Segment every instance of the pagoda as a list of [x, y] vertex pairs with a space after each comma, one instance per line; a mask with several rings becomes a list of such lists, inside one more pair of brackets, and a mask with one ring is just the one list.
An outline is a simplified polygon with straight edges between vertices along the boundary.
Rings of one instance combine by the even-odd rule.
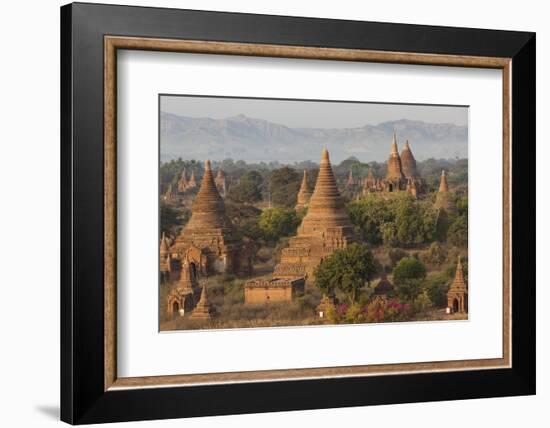
[[298, 229], [296, 236], [291, 238], [288, 247], [282, 250], [281, 261], [275, 268], [273, 277], [278, 279], [303, 277], [307, 280], [312, 278], [315, 269], [323, 259], [337, 250], [344, 248], [354, 240], [352, 224], [346, 211], [344, 202], [337, 188], [336, 181], [330, 163], [328, 150], [324, 149], [322, 155], [319, 172], [307, 213]]
[[189, 189], [193, 189], [197, 187], [197, 183], [194, 170], [193, 172], [192, 170], [191, 176], [187, 184], [187, 188]]
[[443, 170], [441, 174], [439, 187], [438, 191], [434, 205], [434, 208], [438, 210], [443, 210], [447, 212], [452, 212], [456, 211], [456, 205], [453, 200], [453, 197], [449, 190], [445, 170]]
[[188, 187], [188, 183], [187, 178], [186, 169], [184, 168], [178, 181], [178, 192], [182, 193], [186, 191]]
[[205, 280], [202, 287], [200, 297], [194, 309], [193, 309], [189, 318], [192, 319], [211, 320], [215, 312], [214, 308], [210, 303], [208, 299], [207, 290], [207, 284]]
[[468, 313], [468, 291], [467, 284], [464, 279], [463, 270], [460, 256], [459, 256], [454, 279], [447, 293], [447, 306], [451, 313]]
[[296, 211], [307, 208], [309, 204], [312, 194], [308, 181], [308, 175], [305, 169], [303, 173], [303, 178], [301, 184], [297, 197], [297, 203], [295, 207]]
[[350, 169], [348, 177], [346, 184], [346, 188], [352, 187], [355, 186], [356, 183], [353, 177], [353, 174], [351, 169]]
[[403, 173], [401, 159], [399, 154], [395, 131], [392, 139], [391, 150], [390, 155], [387, 162], [387, 171], [386, 176], [384, 180], [384, 189], [389, 192], [404, 190], [406, 185], [406, 181], [405, 177]]
[[169, 184], [166, 191], [163, 196], [163, 200], [167, 202], [172, 201], [175, 199], [175, 196], [173, 192], [172, 183], [169, 183]]
[[191, 218], [175, 241], [170, 250], [171, 254], [179, 260], [182, 265], [184, 261], [189, 263], [191, 269], [200, 275], [214, 272], [223, 273], [236, 273], [238, 269], [240, 252], [242, 245], [242, 241], [238, 239], [229, 220], [226, 215], [224, 202], [219, 193], [215, 184], [209, 161], [207, 159], [199, 192], [193, 202]]
[[387, 276], [386, 272], [382, 273], [381, 278], [376, 286], [374, 287], [373, 292], [373, 296], [382, 296], [386, 297], [391, 296], [394, 294], [394, 287], [392, 283], [388, 280]]
[[401, 159], [402, 171], [405, 177], [410, 180], [416, 178], [418, 174], [417, 175], [416, 161], [414, 157], [410, 148], [409, 142], [410, 141], [406, 140], [405, 145], [401, 152], [400, 159]]
[[222, 197], [225, 197], [226, 193], [226, 177], [224, 171], [220, 168], [219, 168], [215, 179], [215, 183], [218, 190], [218, 191]]
[[365, 196], [370, 193], [374, 192], [378, 192], [384, 190], [378, 178], [376, 178], [371, 168], [368, 169], [367, 177], [363, 179], [362, 183], [363, 189], [363, 195]]

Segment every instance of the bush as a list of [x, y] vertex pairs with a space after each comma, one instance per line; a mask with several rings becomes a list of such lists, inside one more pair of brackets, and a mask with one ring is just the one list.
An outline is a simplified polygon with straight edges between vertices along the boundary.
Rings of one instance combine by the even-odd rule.
[[411, 257], [408, 257], [403, 259], [398, 263], [393, 272], [393, 278], [394, 282], [397, 287], [397, 292], [401, 298], [407, 301], [413, 301], [421, 291], [421, 287], [427, 273], [424, 264], [415, 258]]
[[442, 273], [429, 277], [426, 281], [426, 288], [431, 302], [434, 307], [445, 307], [447, 303], [447, 293], [449, 286], [449, 279], [447, 273]]
[[408, 257], [408, 253], [405, 251], [401, 249], [397, 248], [391, 248], [388, 252], [388, 256], [391, 262], [391, 267], [394, 268], [400, 260], [406, 257]]
[[447, 257], [448, 252], [439, 242], [434, 242], [430, 245], [429, 249], [421, 253], [419, 257], [421, 261], [428, 265], [435, 266], [439, 266], [444, 263]]

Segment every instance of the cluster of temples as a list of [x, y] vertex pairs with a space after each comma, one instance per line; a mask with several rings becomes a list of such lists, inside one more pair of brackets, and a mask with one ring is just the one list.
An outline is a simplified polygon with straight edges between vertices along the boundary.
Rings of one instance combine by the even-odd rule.
[[[209, 319], [214, 311], [208, 300], [206, 279], [208, 275], [223, 273], [249, 276], [253, 273], [252, 260], [256, 250], [252, 241], [245, 242], [239, 237], [227, 216], [223, 197], [226, 192], [226, 176], [220, 168], [215, 178], [208, 159], [204, 167], [204, 173], [198, 187], [194, 172], [188, 180], [185, 169], [178, 180], [177, 193], [200, 187], [193, 202], [191, 217], [178, 236], [171, 240], [163, 234], [160, 243], [160, 272], [162, 281], [177, 284], [167, 297], [166, 306], [168, 314], [187, 314], [190, 318]], [[322, 260], [338, 250], [344, 249], [355, 240], [354, 229], [345, 207], [345, 201], [340, 193], [330, 160], [328, 151], [323, 149], [318, 175], [313, 190], [308, 183], [308, 172], [304, 171], [295, 206], [297, 211], [307, 210], [295, 236], [291, 237], [287, 247], [282, 250], [279, 263], [275, 267], [271, 278], [262, 277], [249, 280], [244, 285], [245, 303], [262, 303], [293, 300], [304, 293], [313, 282], [314, 271]], [[416, 161], [407, 140], [400, 154], [394, 133], [385, 177], [376, 177], [371, 169], [363, 180], [354, 180], [351, 170], [345, 187], [353, 189], [363, 195], [374, 192], [408, 192], [414, 197], [425, 189], [425, 183], [417, 172]], [[467, 287], [462, 274], [462, 267], [459, 259], [455, 280], [449, 289], [448, 302], [450, 312], [467, 312]], [[449, 190], [446, 174], [443, 170], [434, 206], [440, 212], [451, 212], [456, 210], [453, 197]], [[374, 290], [373, 298], [384, 299], [393, 292], [393, 286], [384, 275]], [[332, 297], [324, 296], [320, 306], [322, 312], [333, 302]], [[176, 194], [170, 184], [163, 197], [168, 200]]]
[[[194, 191], [199, 187], [196, 179], [195, 171], [192, 170], [189, 178], [186, 168], [184, 168], [177, 182], [177, 191], [174, 191], [174, 186], [170, 182], [162, 196], [163, 200], [167, 202], [174, 201], [180, 196], [190, 191]], [[214, 179], [214, 183], [221, 197], [224, 198], [226, 194], [227, 189], [226, 176], [223, 170], [219, 168]]]
[[386, 175], [383, 177], [376, 177], [371, 168], [364, 179], [354, 179], [351, 169], [346, 184], [345, 188], [355, 193], [359, 196], [375, 192], [383, 192], [390, 193], [400, 191], [406, 191], [414, 197], [425, 190], [425, 184], [417, 172], [416, 161], [413, 154], [407, 139], [400, 155], [398, 148], [396, 134], [394, 133], [392, 140], [390, 154], [387, 163]]
[[173, 312], [182, 310], [195, 312], [198, 308], [205, 306], [204, 302], [199, 306], [202, 298], [206, 299], [206, 285], [199, 287], [199, 279], [215, 273], [250, 274], [252, 269], [253, 243], [244, 241], [236, 234], [232, 224], [226, 216], [225, 205], [216, 185], [209, 162], [207, 159], [199, 191], [193, 203], [191, 218], [172, 243], [163, 234], [160, 245], [160, 267], [161, 279], [177, 281], [176, 287], [168, 298], [168, 311]]

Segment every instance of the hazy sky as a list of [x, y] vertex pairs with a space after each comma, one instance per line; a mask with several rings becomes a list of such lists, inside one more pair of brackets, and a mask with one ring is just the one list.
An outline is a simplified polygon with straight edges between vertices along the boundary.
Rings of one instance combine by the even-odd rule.
[[[448, 106], [395, 104], [344, 102], [323, 102], [317, 101], [311, 102], [265, 99], [182, 96], [164, 95], [161, 99], [161, 111], [184, 116], [220, 119], [243, 114], [250, 117], [265, 120], [290, 127], [325, 128], [348, 128], [361, 127], [367, 124], [374, 125], [387, 121], [404, 119], [417, 120], [434, 123], [450, 123], [461, 126], [468, 125], [468, 108], [464, 106]], [[336, 107], [338, 114], [334, 114]]]

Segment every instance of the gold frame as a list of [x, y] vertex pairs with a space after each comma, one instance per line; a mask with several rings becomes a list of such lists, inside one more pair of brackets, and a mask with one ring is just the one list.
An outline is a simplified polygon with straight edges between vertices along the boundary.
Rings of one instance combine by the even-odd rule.
[[[314, 378], [359, 376], [482, 369], [506, 368], [511, 367], [511, 194], [512, 173], [511, 168], [511, 58], [446, 55], [292, 46], [166, 39], [105, 36], [104, 41], [104, 324], [104, 390], [130, 388], [226, 383]], [[503, 358], [392, 364], [256, 371], [122, 378], [117, 378], [116, 363], [116, 178], [116, 53], [118, 49], [271, 57], [408, 64], [471, 67], [501, 69], [503, 81], [503, 326]]]

